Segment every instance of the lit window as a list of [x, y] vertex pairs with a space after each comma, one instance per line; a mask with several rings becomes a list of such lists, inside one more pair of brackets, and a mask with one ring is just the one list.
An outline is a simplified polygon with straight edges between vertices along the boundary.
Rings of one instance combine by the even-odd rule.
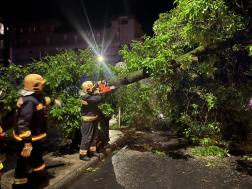
[[36, 27], [34, 27], [33, 29], [34, 33], [36, 31]]
[[0, 25], [0, 34], [4, 34], [4, 26], [1, 22]]
[[8, 26], [7, 29], [8, 30], [9, 30]]
[[20, 32], [23, 33], [23, 29], [21, 27]]
[[4, 40], [0, 40], [0, 47], [3, 47]]

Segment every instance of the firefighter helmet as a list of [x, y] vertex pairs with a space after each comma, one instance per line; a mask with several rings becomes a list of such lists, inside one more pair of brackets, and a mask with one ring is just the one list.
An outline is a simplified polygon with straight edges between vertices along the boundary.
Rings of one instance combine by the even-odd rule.
[[41, 76], [37, 74], [30, 74], [28, 75], [24, 78], [24, 89], [30, 91], [34, 91], [34, 92], [38, 91], [42, 91], [43, 87], [43, 84], [47, 81], [41, 77], [43, 76]]
[[87, 93], [91, 93], [93, 90], [93, 82], [91, 81], [86, 81], [82, 83], [83, 92], [87, 94]]

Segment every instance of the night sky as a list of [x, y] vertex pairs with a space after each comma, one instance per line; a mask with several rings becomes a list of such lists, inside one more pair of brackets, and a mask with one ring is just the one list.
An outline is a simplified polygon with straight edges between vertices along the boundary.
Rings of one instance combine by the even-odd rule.
[[43, 20], [54, 18], [62, 21], [66, 28], [75, 27], [74, 22], [80, 23], [82, 26], [85, 22], [87, 25], [87, 15], [92, 27], [100, 27], [105, 25], [109, 23], [109, 18], [115, 16], [122, 16], [132, 14], [134, 14], [142, 26], [142, 30], [148, 35], [152, 36], [153, 34], [152, 28], [154, 23], [159, 17], [159, 13], [167, 12], [174, 7], [173, 0], [102, 0], [0, 0], [0, 16], [4, 17], [4, 18], [9, 20], [13, 23], [21, 23], [30, 21]]

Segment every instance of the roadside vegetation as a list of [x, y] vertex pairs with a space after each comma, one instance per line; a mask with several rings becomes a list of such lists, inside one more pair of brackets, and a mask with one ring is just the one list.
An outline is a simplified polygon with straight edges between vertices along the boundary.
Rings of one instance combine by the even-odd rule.
[[[127, 45], [120, 52], [128, 68], [122, 69], [110, 68], [116, 76], [123, 77], [131, 73], [145, 69], [149, 73], [150, 78], [120, 87], [117, 92], [101, 104], [100, 108], [108, 116], [119, 113], [117, 108], [121, 107], [122, 115], [122, 125], [129, 128], [144, 129], [173, 129], [176, 133], [185, 135], [192, 143], [203, 145], [202, 149], [194, 149], [192, 153], [200, 155], [216, 155], [220, 157], [229, 156], [227, 147], [231, 145], [252, 154], [252, 113], [247, 106], [252, 96], [252, 57], [251, 33], [252, 5], [251, 1], [207, 0], [175, 0], [176, 7], [171, 11], [164, 13], [160, 13], [159, 18], [153, 25], [154, 36], [143, 36], [143, 42], [133, 41], [130, 50]], [[64, 108], [52, 107], [48, 109], [50, 127], [60, 127], [65, 138], [74, 136], [74, 132], [81, 128], [80, 101], [78, 94], [80, 87], [80, 79], [83, 74], [88, 76], [92, 79], [104, 79], [106, 71], [97, 61], [97, 57], [90, 48], [83, 51], [82, 49], [78, 56], [73, 50], [61, 51], [55, 56], [46, 56], [26, 66], [16, 66], [12, 64], [7, 68], [0, 68], [5, 72], [0, 81], [1, 88], [10, 94], [4, 101], [7, 105], [6, 112], [15, 108], [18, 97], [17, 91], [21, 89], [23, 85], [22, 80], [26, 74], [34, 72], [40, 74], [48, 81], [44, 91], [48, 95], [60, 99], [64, 104]]]

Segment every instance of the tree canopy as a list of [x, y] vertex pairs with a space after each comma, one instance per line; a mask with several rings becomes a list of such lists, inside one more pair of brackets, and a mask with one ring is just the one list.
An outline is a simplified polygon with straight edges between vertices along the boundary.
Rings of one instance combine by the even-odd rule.
[[[177, 6], [169, 12], [161, 13], [158, 20], [154, 23], [153, 29], [155, 33], [153, 37], [148, 36], [144, 36], [144, 43], [134, 41], [131, 50], [126, 46], [120, 53], [124, 58], [128, 69], [121, 72], [126, 75], [134, 71], [146, 69], [152, 80], [153, 84], [148, 87], [141, 85], [134, 95], [135, 97], [139, 91], [140, 100], [149, 104], [153, 111], [149, 111], [151, 116], [156, 116], [156, 122], [158, 122], [158, 114], [163, 113], [167, 118], [170, 123], [176, 124], [177, 131], [183, 131], [187, 136], [202, 135], [210, 134], [217, 137], [221, 136], [224, 140], [233, 142], [239, 139], [249, 139], [251, 135], [251, 112], [248, 111], [247, 105], [249, 100], [252, 96], [251, 91], [251, 57], [252, 53], [251, 28], [251, 13], [252, 1], [196, 0], [175, 0]], [[128, 104], [123, 102], [125, 110], [129, 106], [128, 112], [132, 117], [137, 116], [135, 111], [131, 110], [132, 105], [128, 99]], [[147, 116], [146, 113], [142, 113], [142, 120]]]

